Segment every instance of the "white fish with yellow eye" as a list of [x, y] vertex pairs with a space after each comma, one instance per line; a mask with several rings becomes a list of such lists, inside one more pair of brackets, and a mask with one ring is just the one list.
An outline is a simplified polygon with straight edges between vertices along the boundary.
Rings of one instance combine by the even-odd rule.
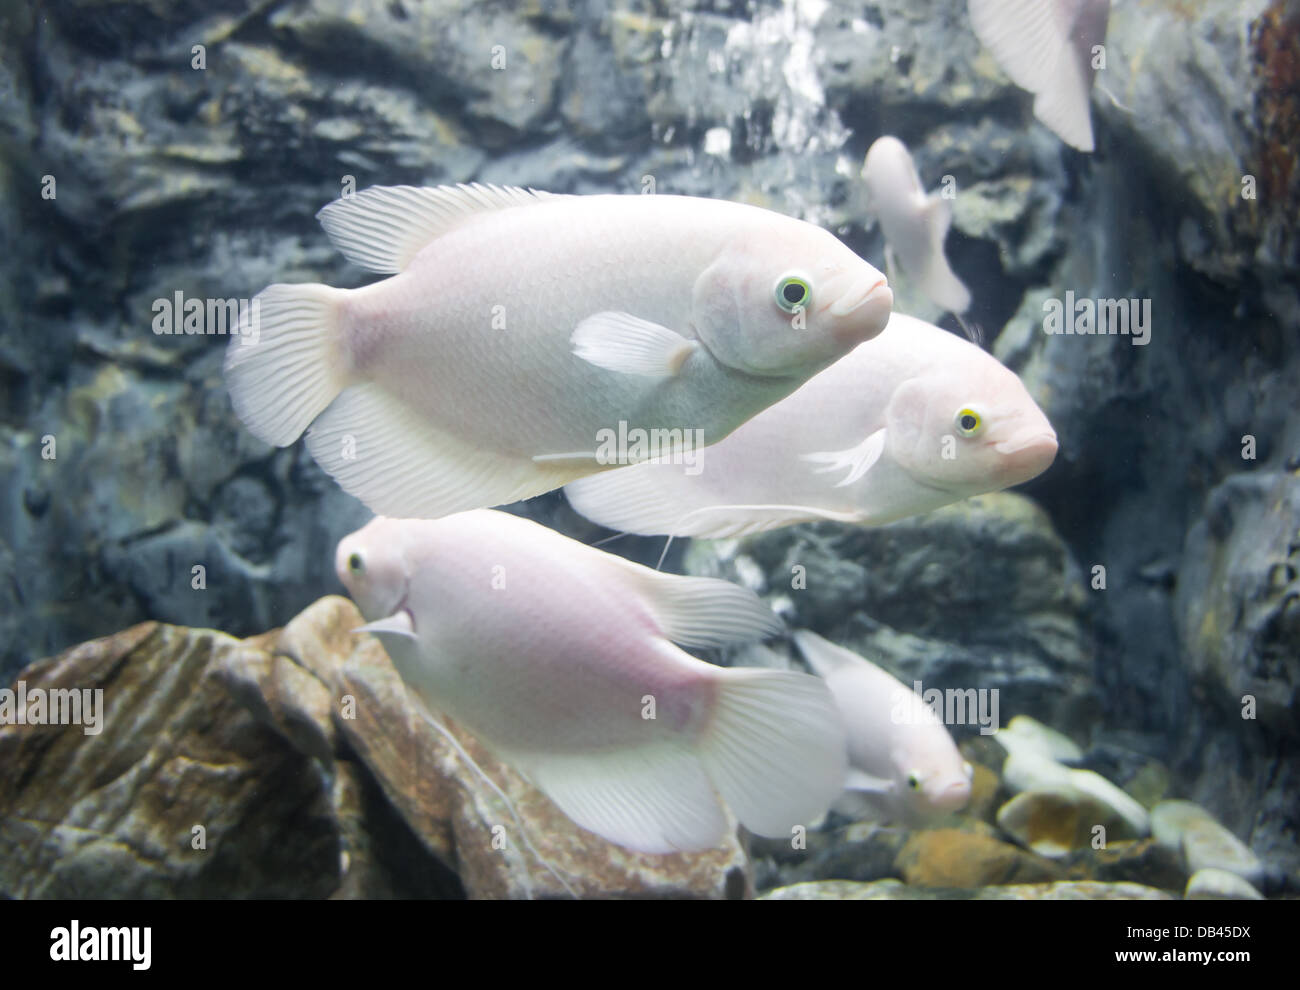
[[1055, 432], [1018, 377], [981, 348], [934, 325], [895, 312], [884, 332], [706, 451], [697, 474], [660, 460], [570, 483], [565, 492], [577, 511], [602, 525], [627, 532], [713, 538], [733, 537], [822, 518], [870, 527], [928, 511], [970, 496], [1010, 487], [1036, 477], [1052, 463], [1058, 447]]
[[841, 791], [846, 771], [846, 739], [834, 700], [822, 680], [797, 672], [723, 668], [700, 661], [674, 644], [701, 647], [757, 640], [781, 630], [781, 624], [754, 594], [722, 580], [665, 575], [577, 542], [528, 520], [497, 511], [476, 510], [433, 521], [377, 518], [338, 544], [335, 570], [369, 623], [364, 628], [379, 635], [408, 689], [430, 709], [452, 717], [541, 790], [577, 824], [627, 848], [654, 853], [707, 849], [721, 843], [727, 824], [723, 801], [740, 823], [759, 835], [789, 838], [793, 828], [819, 819]]
[[333, 242], [354, 264], [392, 277], [351, 291], [320, 285], [273, 285], [259, 294], [227, 351], [225, 373], [234, 409], [253, 434], [271, 445], [289, 446], [305, 431], [310, 454], [343, 488], [383, 515], [427, 518], [531, 497], [583, 476], [648, 457], [635, 444], [610, 452], [603, 439], [613, 432], [660, 431], [674, 451], [715, 442], [884, 327], [893, 299], [883, 275], [820, 227], [749, 205], [669, 195], [552, 195], [515, 188], [462, 186], [433, 188], [375, 187], [327, 205], [319, 218]]
[[956, 314], [963, 314], [971, 304], [970, 292], [952, 270], [945, 254], [944, 243], [951, 224], [953, 202], [938, 193], [926, 194], [910, 154], [904, 144], [895, 137], [883, 136], [875, 141], [868, 150], [862, 174], [870, 210], [878, 219], [886, 241], [887, 270], [893, 279], [893, 258], [907, 277], [915, 282], [929, 299], [938, 306]]
[[942, 721], [922, 698], [891, 675], [855, 653], [834, 644], [806, 629], [794, 632], [794, 644], [811, 668], [824, 678], [840, 712], [847, 732], [849, 768], [847, 787], [876, 817], [918, 825], [961, 810], [970, 800], [973, 768], [961, 755]]
[[975, 34], [1000, 66], [1017, 86], [1035, 95], [1033, 110], [1035, 117], [1069, 145], [1087, 153], [1094, 150], [1090, 97], [1101, 47], [1105, 41], [1111, 0], [969, 0], [969, 12]]

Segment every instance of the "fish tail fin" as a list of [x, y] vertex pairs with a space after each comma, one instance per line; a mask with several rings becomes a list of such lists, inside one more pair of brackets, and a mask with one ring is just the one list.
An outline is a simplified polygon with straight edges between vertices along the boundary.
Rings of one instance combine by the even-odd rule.
[[318, 284], [273, 284], [257, 295], [241, 318], [237, 335], [228, 345], [224, 371], [234, 410], [251, 432], [269, 445], [286, 446], [294, 442], [348, 384], [348, 369], [341, 343], [339, 304], [349, 291]]
[[927, 217], [931, 241], [931, 246], [926, 264], [918, 279], [925, 295], [938, 305], [956, 314], [964, 313], [970, 307], [971, 297], [969, 290], [953, 271], [946, 257], [944, 244], [951, 225], [952, 213], [951, 201], [937, 194], [930, 196], [927, 206]]
[[969, 309], [971, 302], [971, 295], [969, 289], [952, 270], [944, 257], [940, 255], [927, 268], [919, 280], [924, 294], [937, 305], [954, 314], [959, 316]]
[[847, 745], [840, 715], [824, 682], [808, 674], [748, 668], [726, 668], [718, 670], [718, 690], [710, 724], [699, 744], [701, 759], [712, 782], [743, 826], [762, 836], [790, 838], [796, 826], [808, 827], [823, 815], [842, 791], [847, 770]]

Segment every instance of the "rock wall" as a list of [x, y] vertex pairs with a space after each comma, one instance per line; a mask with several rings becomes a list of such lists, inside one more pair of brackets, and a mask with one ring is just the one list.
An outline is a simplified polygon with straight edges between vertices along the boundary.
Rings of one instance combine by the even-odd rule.
[[[1179, 789], [1217, 810], [1234, 830], [1296, 869], [1295, 814], [1281, 798], [1296, 782], [1295, 476], [1300, 465], [1297, 264], [1298, 30], [1280, 1], [1116, 3], [1112, 17], [1094, 113], [1098, 152], [1074, 153], [1031, 118], [1029, 103], [979, 47], [960, 2], [724, 3], [479, 2], [54, 0], [0, 11], [0, 234], [7, 246], [0, 296], [0, 673], [143, 620], [214, 627], [241, 638], [283, 623], [335, 585], [328, 548], [368, 514], [320, 473], [301, 446], [271, 451], [238, 426], [220, 381], [224, 337], [154, 334], [155, 300], [248, 298], [274, 280], [360, 284], [312, 219], [352, 176], [357, 185], [483, 180], [569, 191], [680, 192], [746, 200], [821, 222], [877, 262], [882, 239], [862, 208], [857, 171], [869, 142], [885, 131], [907, 141], [930, 188], [949, 174], [958, 188], [949, 252], [995, 353], [1022, 374], [1062, 439], [1057, 464], [1025, 491], [1044, 511], [1014, 508], [1015, 524], [974, 506], [867, 535], [804, 529], [763, 540], [752, 552], [774, 588], [793, 554], [815, 555], [841, 583], [790, 613], [829, 635], [844, 635], [927, 680], [996, 678], [1011, 705], [1072, 729], [1114, 763], [1153, 755], [1173, 765]], [[1150, 299], [1152, 341], [1042, 334], [1043, 303], [1065, 295]], [[597, 535], [553, 494], [522, 509], [585, 539]], [[628, 540], [612, 547], [654, 561], [659, 545]], [[902, 285], [900, 309], [936, 317]], [[1259, 719], [1241, 720], [1242, 693], [1258, 697]], [[1090, 586], [1095, 566], [1106, 568], [1105, 590]]]

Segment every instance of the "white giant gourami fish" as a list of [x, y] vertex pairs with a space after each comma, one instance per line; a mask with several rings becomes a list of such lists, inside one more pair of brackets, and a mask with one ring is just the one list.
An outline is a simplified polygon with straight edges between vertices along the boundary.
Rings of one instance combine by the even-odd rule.
[[790, 837], [792, 828], [818, 819], [842, 790], [846, 768], [844, 731], [825, 683], [804, 673], [715, 667], [686, 653], [677, 644], [702, 647], [757, 640], [780, 631], [780, 622], [752, 593], [724, 581], [662, 574], [569, 539], [535, 523], [494, 510], [476, 510], [433, 521], [378, 518], [340, 542], [335, 560], [338, 575], [385, 646], [408, 688], [432, 710], [448, 714], [529, 779], [577, 824], [618, 844], [647, 853], [705, 849], [720, 843], [728, 823], [719, 796], [744, 826], [761, 835]]
[[1015, 84], [1034, 95], [1034, 116], [1068, 144], [1086, 153], [1095, 150], [1089, 101], [1095, 73], [1095, 48], [1105, 41], [1111, 0], [969, 0], [969, 12], [975, 34]]
[[437, 188], [376, 187], [324, 207], [319, 218], [335, 245], [357, 265], [392, 277], [352, 291], [317, 285], [273, 285], [261, 293], [227, 352], [226, 376], [235, 411], [256, 436], [273, 445], [288, 446], [310, 427], [306, 441], [314, 459], [348, 491], [384, 516], [429, 517], [531, 497], [611, 465], [600, 438], [617, 429], [671, 431], [706, 444], [716, 441], [885, 326], [893, 299], [883, 276], [825, 230], [757, 207], [715, 200], [663, 195], [556, 196], [513, 188], [464, 186]]
[[737, 536], [820, 519], [872, 526], [929, 511], [970, 496], [1009, 487], [1037, 476], [1050, 465], [1058, 448], [1054, 431], [1017, 376], [981, 348], [925, 321], [894, 313], [885, 332], [812, 379], [792, 395], [754, 418], [721, 442], [702, 451], [694, 472], [661, 459], [571, 483], [565, 493], [578, 512], [605, 526], [627, 532], [713, 538]]
[[936, 193], [927, 196], [910, 154], [902, 142], [890, 135], [875, 140], [868, 150], [862, 173], [869, 207], [880, 223], [887, 245], [887, 255], [896, 258], [904, 273], [918, 284], [924, 294], [935, 304], [956, 314], [964, 313], [972, 303], [969, 291], [951, 269], [944, 250], [944, 243], [951, 224], [952, 201]]
[[847, 787], [883, 816], [916, 824], [961, 809], [970, 799], [973, 769], [962, 757], [943, 722], [920, 696], [882, 669], [853, 652], [836, 645], [805, 629], [794, 633], [794, 643], [811, 668], [825, 679], [842, 717], [847, 735], [849, 764]]

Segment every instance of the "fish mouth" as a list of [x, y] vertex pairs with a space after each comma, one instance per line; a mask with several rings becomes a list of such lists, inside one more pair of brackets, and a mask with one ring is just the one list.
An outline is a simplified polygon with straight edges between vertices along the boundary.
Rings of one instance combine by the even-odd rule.
[[971, 795], [971, 783], [965, 779], [950, 782], [936, 797], [934, 803], [936, 808], [945, 812], [953, 812], [959, 810], [969, 802]]
[[1037, 455], [1054, 457], [1058, 449], [1058, 441], [1055, 433], [1051, 431], [1043, 431], [995, 443], [994, 448], [999, 454], [1008, 455], [1016, 455], [1023, 454], [1029, 456]]
[[827, 312], [834, 317], [840, 318], [850, 315], [870, 302], [882, 303], [887, 312], [893, 303], [892, 292], [884, 276], [865, 280], [840, 296], [832, 303], [827, 306]]

